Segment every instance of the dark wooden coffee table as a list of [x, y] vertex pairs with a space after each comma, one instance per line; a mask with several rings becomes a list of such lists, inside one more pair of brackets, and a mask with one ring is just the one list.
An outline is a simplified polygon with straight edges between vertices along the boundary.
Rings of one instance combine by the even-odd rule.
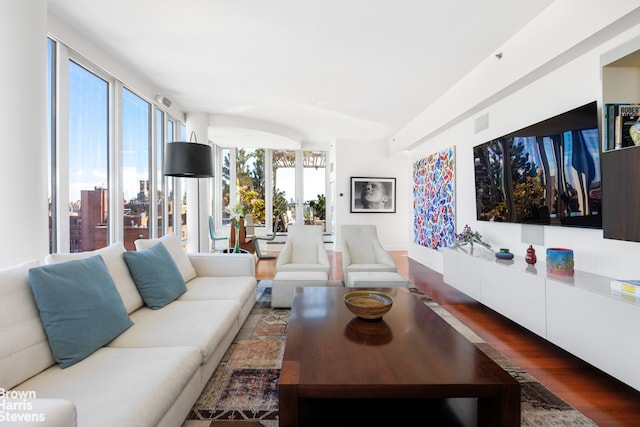
[[[473, 344], [465, 338], [406, 288], [376, 289], [393, 296], [393, 308], [379, 321], [367, 321], [356, 318], [345, 306], [342, 295], [353, 289], [332, 287], [295, 288], [279, 385], [279, 414], [281, 427], [334, 424], [348, 413], [353, 416], [352, 422], [381, 424], [387, 416], [390, 422], [398, 421], [399, 414], [408, 411], [425, 420], [439, 419], [439, 425], [457, 425], [520, 426], [520, 384]], [[469, 421], [470, 412], [474, 419]]]

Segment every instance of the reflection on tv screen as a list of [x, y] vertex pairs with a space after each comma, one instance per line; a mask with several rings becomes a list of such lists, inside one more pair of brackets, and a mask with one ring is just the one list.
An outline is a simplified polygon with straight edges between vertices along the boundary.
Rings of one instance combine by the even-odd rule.
[[474, 147], [477, 220], [556, 225], [568, 225], [590, 227], [601, 227], [601, 187], [598, 119], [596, 101], [526, 128]]

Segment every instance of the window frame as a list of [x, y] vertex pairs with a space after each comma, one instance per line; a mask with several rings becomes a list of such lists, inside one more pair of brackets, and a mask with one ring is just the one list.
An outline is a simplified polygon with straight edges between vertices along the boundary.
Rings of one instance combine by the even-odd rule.
[[[124, 242], [124, 221], [122, 213], [124, 208], [123, 191], [123, 142], [122, 115], [123, 89], [127, 90], [139, 97], [150, 105], [149, 178], [149, 213], [150, 217], [149, 238], [160, 237], [170, 230], [168, 204], [169, 178], [161, 175], [165, 149], [168, 142], [177, 139], [180, 129], [185, 129], [185, 123], [160, 106], [150, 97], [145, 95], [138, 89], [122, 82], [66, 45], [55, 37], [49, 34], [46, 39], [54, 45], [52, 55], [56, 60], [48, 65], [47, 73], [53, 74], [50, 90], [52, 94], [51, 109], [51, 137], [49, 142], [51, 154], [49, 177], [51, 181], [51, 243], [50, 252], [70, 252], [70, 224], [68, 208], [70, 201], [69, 178], [69, 156], [70, 152], [69, 135], [69, 61], [73, 62], [108, 83], [107, 129], [108, 133], [107, 139], [108, 207], [110, 213], [108, 217], [107, 245], [120, 241]], [[164, 205], [161, 212], [157, 212], [158, 195], [156, 189], [163, 188]], [[162, 113], [162, 122], [163, 135], [158, 136], [158, 112]], [[169, 121], [172, 121], [175, 135], [169, 138]], [[157, 224], [158, 214], [162, 218], [162, 229], [158, 231]]]

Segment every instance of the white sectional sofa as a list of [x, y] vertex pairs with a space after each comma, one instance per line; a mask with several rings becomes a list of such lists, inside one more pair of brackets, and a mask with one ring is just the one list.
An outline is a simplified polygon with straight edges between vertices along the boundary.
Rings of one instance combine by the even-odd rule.
[[[152, 309], [146, 304], [148, 291], [140, 293], [129, 268], [122, 243], [88, 253], [49, 255], [43, 262], [31, 261], [0, 272], [0, 425], [69, 426], [180, 426], [254, 305], [256, 284], [254, 257], [248, 254], [184, 254], [177, 237], [172, 234], [162, 239], [136, 242], [139, 255], [147, 254], [161, 242], [170, 255], [170, 261], [158, 266], [158, 270], [177, 268], [187, 290], [161, 308]], [[78, 360], [66, 362], [58, 344], [51, 343], [66, 323], [55, 323], [48, 317], [46, 293], [61, 286], [48, 284], [51, 268], [65, 269], [79, 263], [99, 262], [95, 255], [100, 255], [122, 302], [125, 326], [113, 339]], [[79, 341], [103, 335], [102, 327], [118, 322], [98, 318], [98, 323], [87, 322], [81, 328]], [[72, 274], [68, 287], [80, 286], [83, 294], [86, 282], [93, 286], [93, 279], [87, 280], [78, 267], [78, 284]], [[84, 303], [71, 296], [62, 305], [73, 311]], [[101, 267], [93, 273], [99, 283]], [[67, 345], [76, 346], [75, 337]]]

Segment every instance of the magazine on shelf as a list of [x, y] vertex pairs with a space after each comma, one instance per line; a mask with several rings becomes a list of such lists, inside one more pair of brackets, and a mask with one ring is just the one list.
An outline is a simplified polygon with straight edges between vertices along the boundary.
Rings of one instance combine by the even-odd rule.
[[629, 131], [638, 121], [640, 112], [640, 103], [607, 103], [604, 108], [604, 120], [605, 124], [604, 139], [603, 145], [606, 150], [611, 150], [634, 146], [636, 145]]
[[636, 295], [640, 295], [640, 280], [632, 280], [613, 279], [611, 282], [611, 288], [614, 290], [627, 293]]
[[606, 150], [611, 150], [615, 149], [615, 127], [616, 111], [618, 104], [606, 104], [604, 108], [605, 122], [604, 141], [604, 145]]
[[640, 104], [628, 104], [626, 105], [620, 105], [618, 113], [621, 118], [620, 131], [621, 148], [635, 146], [636, 144], [631, 135], [630, 132], [631, 127], [638, 122], [640, 110]]

